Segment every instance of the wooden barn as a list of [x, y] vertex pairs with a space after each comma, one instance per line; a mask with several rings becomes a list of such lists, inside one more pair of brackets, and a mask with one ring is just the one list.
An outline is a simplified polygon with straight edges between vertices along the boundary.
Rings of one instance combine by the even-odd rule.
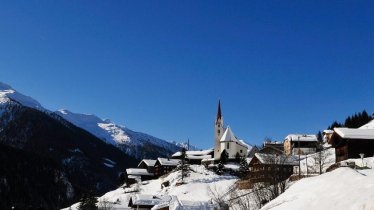
[[329, 144], [330, 144], [335, 148], [336, 162], [339, 162], [347, 159], [354, 158], [360, 158], [361, 152], [366, 157], [372, 157], [374, 154], [374, 129], [363, 129], [341, 128], [334, 128], [334, 132], [329, 140]]
[[155, 166], [154, 173], [156, 177], [161, 176], [170, 172], [180, 164], [180, 160], [176, 159], [160, 158], [158, 158], [155, 164]]
[[144, 159], [138, 164], [138, 168], [147, 169], [148, 172], [153, 173], [154, 173], [154, 169], [156, 161], [157, 160], [148, 159]]
[[260, 183], [266, 183], [273, 184], [285, 180], [290, 177], [293, 173], [293, 168], [298, 165], [298, 161], [297, 157], [293, 156], [288, 156], [284, 155], [274, 154], [256, 153], [254, 157], [251, 160], [249, 164], [249, 171], [250, 169], [249, 179], [251, 184]]
[[152, 209], [163, 210], [169, 210], [169, 205], [177, 200], [177, 196], [165, 195], [154, 195], [136, 194], [138, 195], [131, 196], [129, 202], [128, 206], [134, 209], [141, 209], [148, 210]]
[[263, 148], [259, 150], [260, 153], [273, 154], [284, 154], [284, 147], [283, 142], [277, 142], [265, 141], [263, 145]]
[[[205, 159], [211, 159], [213, 156], [214, 150], [212, 149], [208, 149], [210, 150], [192, 151], [186, 151], [186, 160], [187, 160], [189, 164], [201, 164], [202, 160]], [[172, 155], [173, 160], [174, 159], [181, 159], [182, 152], [177, 152]]]

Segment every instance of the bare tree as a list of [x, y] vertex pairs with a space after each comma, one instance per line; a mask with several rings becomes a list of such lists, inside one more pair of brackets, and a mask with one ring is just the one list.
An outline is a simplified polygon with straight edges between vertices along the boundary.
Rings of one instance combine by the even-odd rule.
[[328, 149], [323, 149], [319, 151], [315, 158], [315, 163], [318, 164], [319, 168], [319, 174], [321, 174], [323, 173], [323, 169], [326, 165], [331, 163], [331, 160], [329, 158], [331, 155], [332, 154], [330, 150]]
[[219, 205], [220, 209], [225, 210], [229, 210], [230, 204], [227, 200], [226, 197], [231, 191], [230, 190], [226, 192], [222, 192], [220, 188], [215, 185], [208, 187], [208, 192], [212, 200]]
[[101, 210], [113, 210], [113, 203], [109, 201], [108, 200], [107, 198], [103, 198], [102, 200], [101, 198], [98, 204], [98, 209]]
[[253, 166], [251, 173], [251, 179], [252, 183], [255, 183], [253, 188], [255, 200], [259, 207], [263, 205], [267, 202], [275, 198], [285, 191], [287, 186], [287, 181], [289, 177], [293, 172], [293, 166], [298, 164], [296, 159], [292, 156], [273, 154], [255, 154], [261, 163]]

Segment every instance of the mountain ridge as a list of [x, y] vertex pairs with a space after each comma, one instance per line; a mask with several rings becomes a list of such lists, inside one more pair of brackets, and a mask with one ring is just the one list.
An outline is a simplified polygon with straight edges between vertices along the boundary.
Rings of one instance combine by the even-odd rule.
[[[24, 106], [36, 109], [50, 114], [54, 114], [59, 116], [78, 127], [82, 128], [107, 143], [115, 146], [127, 154], [136, 158], [137, 159], [147, 158], [168, 157], [174, 153], [181, 150], [182, 147], [185, 147], [185, 143], [180, 143], [170, 142], [145, 133], [133, 131], [124, 126], [120, 126], [109, 120], [104, 120], [93, 114], [86, 114], [74, 113], [65, 109], [61, 109], [53, 112], [45, 108], [37, 101], [31, 97], [18, 92], [9, 85], [2, 82], [0, 82], [0, 106], [8, 103], [12, 101], [16, 102]], [[0, 116], [2, 113], [1, 108], [0, 110]]]

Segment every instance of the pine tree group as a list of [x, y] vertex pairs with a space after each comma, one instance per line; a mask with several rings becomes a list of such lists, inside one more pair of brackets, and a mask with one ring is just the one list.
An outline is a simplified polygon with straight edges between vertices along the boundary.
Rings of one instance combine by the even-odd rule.
[[364, 109], [362, 112], [356, 113], [354, 115], [347, 117], [343, 124], [336, 121], [335, 121], [327, 128], [332, 130], [333, 128], [338, 127], [357, 128], [358, 128], [366, 124], [372, 120], [373, 120], [373, 116], [370, 116]]
[[98, 208], [96, 204], [98, 201], [96, 197], [91, 193], [86, 193], [88, 194], [84, 194], [80, 200], [80, 203], [78, 209], [81, 210], [97, 210]]

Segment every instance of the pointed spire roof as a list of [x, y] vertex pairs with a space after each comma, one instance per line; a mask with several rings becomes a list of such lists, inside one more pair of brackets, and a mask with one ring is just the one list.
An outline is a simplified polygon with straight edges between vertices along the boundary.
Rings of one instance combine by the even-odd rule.
[[222, 119], [222, 115], [221, 110], [220, 100], [219, 99], [218, 107], [217, 116], [216, 117], [216, 121], [218, 121], [218, 119]]
[[230, 127], [228, 126], [220, 140], [221, 142], [230, 141], [238, 141], [238, 140], [235, 136]]

